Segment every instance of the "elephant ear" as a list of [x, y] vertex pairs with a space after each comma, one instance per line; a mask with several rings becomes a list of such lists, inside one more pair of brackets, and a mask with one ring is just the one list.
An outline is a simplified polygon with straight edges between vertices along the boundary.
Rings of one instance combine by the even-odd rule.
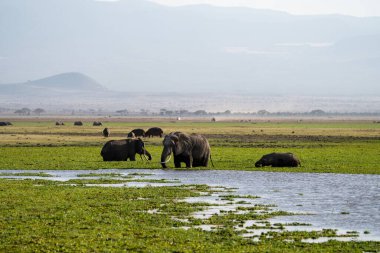
[[141, 138], [136, 138], [138, 139], [134, 140], [135, 144], [135, 148], [137, 153], [142, 153], [143, 151], [144, 144]]
[[175, 144], [174, 153], [178, 155], [179, 154], [187, 154], [191, 153], [191, 151], [192, 147], [190, 137], [186, 134], [179, 132], [177, 132], [176, 135], [173, 135], [174, 138], [172, 139]]
[[171, 135], [170, 138], [174, 143], [175, 144], [177, 144], [179, 140], [178, 136], [174, 135]]

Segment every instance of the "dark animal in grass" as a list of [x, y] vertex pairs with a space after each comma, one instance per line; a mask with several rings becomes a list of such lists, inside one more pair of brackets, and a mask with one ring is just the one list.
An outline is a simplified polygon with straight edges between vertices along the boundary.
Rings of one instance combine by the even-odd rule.
[[110, 133], [110, 130], [108, 128], [104, 128], [102, 132], [103, 136], [105, 137], [109, 137]]
[[148, 157], [147, 161], [152, 159], [151, 155], [145, 148], [144, 142], [139, 138], [134, 139], [112, 140], [105, 143], [101, 151], [101, 156], [103, 157], [103, 161], [127, 161], [128, 159], [131, 161], [135, 161], [135, 155], [138, 154], [141, 156]]
[[84, 124], [80, 121], [75, 121], [74, 124], [74, 126], [81, 126]]
[[150, 128], [146, 131], [145, 136], [146, 137], [150, 137], [148, 138], [156, 136], [161, 137], [163, 136], [163, 130], [161, 128], [157, 127], [154, 127]]
[[266, 155], [265, 155], [259, 160], [255, 163], [255, 167], [271, 166], [274, 167], [297, 167], [301, 165], [300, 160], [292, 153], [271, 153]]
[[163, 141], [163, 150], [161, 156], [161, 163], [163, 168], [167, 168], [166, 164], [170, 159], [173, 152], [174, 159], [174, 164], [176, 168], [181, 168], [181, 163], [185, 163], [187, 168], [203, 166], [206, 167], [208, 166], [209, 159], [211, 159], [211, 151], [209, 143], [205, 137], [201, 135], [195, 134], [190, 135], [180, 132], [173, 132], [167, 135], [166, 135]]
[[[145, 135], [145, 131], [142, 129], [135, 129], [133, 130], [129, 133], [128, 133], [127, 137], [133, 138], [135, 136], [136, 137], [144, 137]], [[134, 135], [133, 137], [132, 132]]]
[[64, 123], [60, 121], [56, 121], [55, 124], [56, 126], [63, 125], [64, 125]]
[[93, 124], [93, 126], [102, 126], [102, 123], [99, 121], [94, 121]]
[[0, 122], [0, 126], [9, 126], [13, 124], [10, 122]]

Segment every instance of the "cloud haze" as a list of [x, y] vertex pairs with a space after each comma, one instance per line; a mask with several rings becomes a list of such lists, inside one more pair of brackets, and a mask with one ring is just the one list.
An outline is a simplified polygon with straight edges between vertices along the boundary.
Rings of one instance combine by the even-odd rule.
[[86, 74], [108, 88], [115, 90], [142, 92], [236, 92], [271, 95], [380, 95], [380, 18], [360, 18], [336, 15], [324, 16], [296, 16], [281, 12], [248, 8], [223, 8], [212, 6], [196, 6], [170, 7], [143, 0], [127, 0], [110, 2], [86, 0], [1, 0], [0, 6], [0, 83], [13, 83], [34, 80], [66, 72], [78, 72]]
[[152, 0], [150, 1], [173, 6], [177, 6], [193, 4], [207, 4], [219, 6], [247, 7], [263, 9], [268, 9], [288, 12], [289, 13], [300, 15], [325, 14], [340, 14], [356, 16], [380, 16], [380, 1], [376, 0], [317, 0], [319, 1], [311, 0]]

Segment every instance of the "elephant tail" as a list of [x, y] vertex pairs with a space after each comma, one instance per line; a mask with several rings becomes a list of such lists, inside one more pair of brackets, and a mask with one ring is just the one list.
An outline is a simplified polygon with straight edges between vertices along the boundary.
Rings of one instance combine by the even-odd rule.
[[210, 160], [213, 168], [214, 167], [215, 167], [212, 159], [211, 154], [210, 155]]

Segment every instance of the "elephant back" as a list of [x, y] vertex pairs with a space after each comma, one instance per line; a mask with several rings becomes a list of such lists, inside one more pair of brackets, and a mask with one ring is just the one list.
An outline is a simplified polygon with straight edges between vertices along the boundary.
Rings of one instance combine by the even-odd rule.
[[128, 137], [132, 137], [133, 134], [135, 137], [144, 137], [145, 135], [145, 130], [141, 129], [133, 129], [128, 135]]
[[191, 134], [190, 137], [192, 143], [193, 149], [193, 155], [200, 154], [198, 155], [210, 154], [210, 146], [208, 140], [203, 135], [197, 134]]
[[150, 128], [146, 131], [145, 136], [147, 137], [154, 136], [158, 136], [162, 137], [163, 133], [163, 130], [161, 128], [157, 127], [154, 127]]

